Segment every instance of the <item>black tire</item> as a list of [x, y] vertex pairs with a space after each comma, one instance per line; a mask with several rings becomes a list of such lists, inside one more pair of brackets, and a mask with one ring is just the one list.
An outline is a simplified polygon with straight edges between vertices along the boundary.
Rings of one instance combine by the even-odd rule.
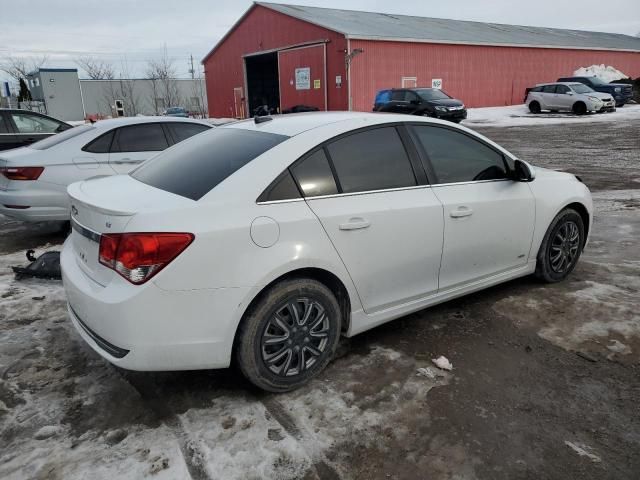
[[541, 107], [538, 101], [532, 101], [529, 105], [529, 109], [531, 113], [536, 114], [537, 114], [541, 113]]
[[575, 103], [574, 104], [572, 108], [572, 112], [577, 115], [583, 115], [587, 113], [587, 108], [585, 103], [580, 101]]
[[[584, 245], [585, 236], [583, 220], [579, 213], [572, 209], [568, 208], [560, 212], [551, 223], [546, 233], [537, 256], [537, 262], [535, 274], [540, 280], [550, 283], [554, 283], [564, 280], [574, 269], [582, 252]], [[564, 257], [564, 264], [559, 263]], [[562, 236], [567, 240], [561, 241]]]
[[[279, 282], [264, 293], [256, 303], [245, 315], [239, 327], [235, 349], [235, 359], [243, 375], [254, 385], [269, 392], [285, 392], [293, 390], [305, 384], [325, 368], [334, 356], [340, 338], [342, 315], [339, 305], [333, 293], [323, 284], [313, 279], [295, 278]], [[303, 316], [308, 319], [306, 324], [300, 323]], [[323, 317], [320, 308], [325, 313]], [[320, 322], [313, 325], [314, 321]]]

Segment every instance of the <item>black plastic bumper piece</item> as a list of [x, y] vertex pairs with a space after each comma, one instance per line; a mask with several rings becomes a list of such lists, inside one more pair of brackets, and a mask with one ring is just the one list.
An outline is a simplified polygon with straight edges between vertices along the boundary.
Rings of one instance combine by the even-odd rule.
[[98, 346], [110, 355], [116, 358], [124, 358], [130, 351], [119, 347], [114, 345], [104, 339], [98, 335], [87, 326], [81, 319], [72, 307], [70, 306], [71, 311], [82, 328], [96, 343]]

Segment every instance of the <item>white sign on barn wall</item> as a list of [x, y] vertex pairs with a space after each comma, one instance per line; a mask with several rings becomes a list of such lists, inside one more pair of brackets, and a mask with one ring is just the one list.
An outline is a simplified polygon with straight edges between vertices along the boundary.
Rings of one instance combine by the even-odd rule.
[[302, 68], [295, 68], [295, 80], [296, 90], [308, 90], [311, 88], [310, 71], [310, 67], [306, 67]]
[[443, 83], [442, 79], [432, 79], [432, 88], [442, 89], [442, 85]]

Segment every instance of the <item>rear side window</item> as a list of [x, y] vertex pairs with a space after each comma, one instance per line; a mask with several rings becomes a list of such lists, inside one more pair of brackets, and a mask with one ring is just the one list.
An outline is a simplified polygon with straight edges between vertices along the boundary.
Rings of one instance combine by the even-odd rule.
[[159, 124], [142, 124], [122, 127], [117, 130], [116, 138], [112, 147], [112, 152], [128, 152], [151, 151], [161, 151], [166, 149], [169, 145], [161, 125]]
[[569, 92], [571, 90], [565, 85], [557, 85], [556, 88], [556, 93], [559, 94], [565, 94]]
[[388, 90], [384, 90], [379, 92], [376, 96], [375, 103], [378, 104], [384, 104], [389, 102], [391, 97], [391, 92]]
[[555, 93], [556, 87], [555, 85], [546, 85], [542, 87], [542, 92], [545, 93]]
[[406, 92], [403, 90], [396, 90], [392, 92], [391, 96], [391, 100], [394, 101], [405, 101], [406, 96]]
[[194, 123], [180, 123], [176, 122], [167, 124], [173, 138], [176, 143], [178, 143], [191, 137], [197, 134], [210, 129], [208, 126]]
[[444, 128], [425, 126], [412, 126], [414, 136], [426, 152], [438, 178], [438, 183], [451, 183], [500, 179], [508, 178], [508, 174], [502, 154], [465, 134]]
[[87, 152], [96, 153], [109, 153], [112, 142], [114, 136], [114, 132], [113, 130], [98, 137], [83, 147], [82, 150]]
[[285, 200], [302, 198], [294, 180], [289, 170], [285, 170], [263, 193], [257, 200], [259, 202], [264, 202]]
[[216, 128], [195, 137], [189, 142], [181, 143], [148, 161], [131, 173], [132, 177], [148, 185], [194, 200], [198, 200], [239, 169], [259, 156], [287, 139], [287, 136], [234, 128]]
[[321, 148], [293, 166], [291, 170], [303, 193], [307, 197], [327, 195], [332, 195], [338, 193], [338, 191], [330, 165], [324, 152]]
[[401, 139], [396, 129], [392, 127], [386, 127], [365, 131], [347, 136], [331, 143], [327, 148], [337, 176], [340, 190], [345, 193], [350, 193], [413, 186], [417, 184], [410, 161]]

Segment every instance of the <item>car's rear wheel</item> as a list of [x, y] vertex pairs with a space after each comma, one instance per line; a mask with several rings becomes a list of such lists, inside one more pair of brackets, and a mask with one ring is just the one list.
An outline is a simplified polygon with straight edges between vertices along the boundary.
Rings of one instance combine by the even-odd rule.
[[558, 214], [551, 223], [546, 233], [537, 256], [536, 275], [539, 279], [551, 283], [562, 281], [573, 271], [581, 254], [584, 243], [585, 232], [583, 220], [579, 213], [572, 209], [565, 209]]
[[272, 392], [285, 392], [298, 388], [314, 377], [327, 366], [334, 354], [340, 338], [342, 314], [335, 296], [324, 284], [312, 279], [297, 278], [280, 282], [262, 294], [257, 303], [247, 312], [240, 325], [236, 346], [236, 361], [244, 376], [257, 387]]
[[587, 108], [585, 103], [583, 102], [575, 102], [572, 108], [573, 113], [577, 115], [583, 115], [587, 113]]
[[531, 113], [538, 114], [541, 112], [541, 106], [538, 101], [533, 101], [529, 104], [529, 108], [531, 112]]

